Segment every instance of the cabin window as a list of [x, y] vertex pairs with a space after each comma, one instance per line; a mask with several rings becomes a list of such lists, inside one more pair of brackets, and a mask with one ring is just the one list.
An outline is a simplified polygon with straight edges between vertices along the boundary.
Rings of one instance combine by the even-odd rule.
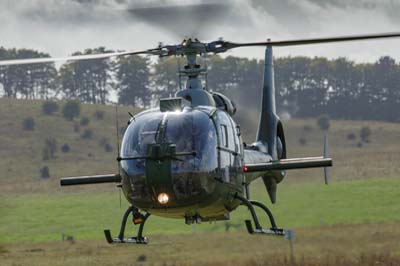
[[221, 143], [223, 147], [228, 147], [228, 129], [226, 125], [221, 124], [220, 126], [221, 128]]

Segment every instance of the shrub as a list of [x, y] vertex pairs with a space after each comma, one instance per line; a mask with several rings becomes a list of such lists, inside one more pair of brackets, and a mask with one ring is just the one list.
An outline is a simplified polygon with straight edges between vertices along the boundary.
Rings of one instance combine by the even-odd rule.
[[104, 147], [105, 151], [108, 152], [112, 152], [113, 150], [113, 148], [111, 144], [109, 143], [107, 143]]
[[81, 109], [79, 101], [73, 100], [68, 100], [64, 105], [62, 111], [63, 115], [66, 119], [70, 121], [79, 116], [80, 114]]
[[108, 142], [109, 144], [109, 139], [105, 137], [102, 137], [99, 141], [99, 146], [104, 147]]
[[42, 113], [46, 115], [52, 115], [59, 110], [59, 106], [57, 102], [51, 101], [45, 101], [42, 105]]
[[356, 139], [356, 135], [354, 133], [351, 133], [347, 134], [347, 139], [350, 140], [355, 140]]
[[300, 145], [305, 146], [307, 144], [307, 140], [306, 139], [302, 137], [302, 138], [299, 139], [299, 144], [302, 144]]
[[61, 147], [61, 151], [64, 153], [68, 153], [71, 149], [69, 145], [69, 144], [66, 143]]
[[80, 119], [80, 125], [83, 126], [87, 126], [88, 125], [90, 121], [88, 117], [84, 116]]
[[303, 130], [306, 132], [311, 132], [313, 128], [311, 125], [304, 125]]
[[44, 160], [48, 160], [54, 158], [55, 158], [55, 154], [57, 150], [57, 144], [56, 139], [50, 137], [45, 140], [45, 145], [42, 152], [42, 159]]
[[35, 127], [35, 122], [33, 118], [31, 117], [29, 117], [24, 119], [22, 125], [24, 130], [29, 131], [33, 131]]
[[74, 132], [80, 132], [80, 127], [79, 123], [75, 122], [73, 126]]
[[89, 128], [85, 129], [81, 137], [84, 139], [91, 139], [93, 136], [93, 130]]
[[99, 145], [104, 148], [106, 152], [111, 152], [113, 149], [112, 145], [110, 143], [108, 138], [104, 137], [102, 137], [99, 141]]
[[137, 262], [145, 262], [147, 259], [146, 255], [140, 255], [139, 257], [138, 255]]
[[94, 114], [95, 118], [98, 120], [103, 120], [105, 115], [105, 112], [101, 110], [96, 110]]
[[362, 127], [360, 131], [360, 135], [361, 141], [365, 142], [365, 143], [369, 142], [369, 138], [372, 132], [370, 128], [367, 126], [363, 126], [365, 127]]
[[47, 166], [43, 166], [40, 170], [40, 174], [41, 178], [49, 178], [50, 176], [49, 167]]
[[329, 130], [330, 126], [330, 121], [328, 116], [326, 115], [321, 115], [317, 120], [317, 124], [321, 130], [325, 131]]

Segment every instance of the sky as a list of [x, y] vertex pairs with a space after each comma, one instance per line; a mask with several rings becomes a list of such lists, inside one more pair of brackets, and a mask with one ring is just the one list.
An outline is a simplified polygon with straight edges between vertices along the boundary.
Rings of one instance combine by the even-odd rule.
[[[183, 38], [194, 34], [205, 41], [211, 41], [222, 37], [226, 40], [238, 42], [263, 41], [267, 39], [277, 40], [358, 34], [400, 31], [400, 0], [233, 0], [195, 0], [189, 1], [177, 0], [20, 0], [0, 0], [0, 46], [7, 48], [30, 48], [49, 53], [53, 58], [69, 55], [75, 51], [102, 46], [116, 50], [140, 50], [156, 47], [159, 43], [170, 44], [180, 43]], [[275, 56], [324, 56], [329, 58], [346, 57], [357, 62], [373, 62], [388, 54], [400, 62], [400, 37], [399, 39], [333, 44], [323, 44], [297, 47], [275, 48], [274, 52]], [[171, 8], [157, 15], [137, 12], [148, 6], [156, 7], [195, 4], [201, 3], [211, 6], [213, 10], [209, 10], [203, 14], [196, 14], [177, 11], [172, 13]], [[263, 48], [241, 48], [229, 52], [228, 55], [256, 58], [263, 58]], [[209, 4], [220, 4], [214, 6]]]

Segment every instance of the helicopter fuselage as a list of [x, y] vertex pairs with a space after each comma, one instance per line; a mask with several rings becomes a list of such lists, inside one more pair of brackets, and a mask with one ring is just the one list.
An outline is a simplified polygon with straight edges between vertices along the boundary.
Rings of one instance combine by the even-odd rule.
[[[127, 200], [134, 206], [147, 212], [164, 217], [209, 220], [216, 220], [227, 219], [227, 214], [236, 208], [241, 202], [233, 196], [237, 193], [242, 196], [245, 184], [260, 176], [260, 173], [245, 174], [244, 164], [271, 161], [271, 157], [267, 153], [245, 148], [241, 138], [240, 128], [226, 111], [210, 106], [186, 106], [174, 108], [170, 107], [163, 111], [157, 108], [140, 113], [131, 119], [123, 139], [121, 153], [122, 187]], [[162, 195], [167, 195], [167, 202], [159, 200]]]
[[[214, 107], [206, 106], [185, 107], [181, 110], [163, 112], [158, 109], [142, 112], [132, 119], [123, 138], [121, 153], [121, 158], [129, 158], [121, 161], [122, 175], [122, 186], [125, 196], [132, 205], [156, 215], [173, 218], [194, 217], [198, 216], [204, 219], [218, 219], [237, 207], [240, 203], [231, 196], [236, 193], [243, 193], [242, 189], [245, 176], [243, 172], [244, 160], [244, 153], [239, 128], [230, 116], [225, 112]], [[159, 203], [158, 196], [164, 193], [168, 196], [168, 202]]]

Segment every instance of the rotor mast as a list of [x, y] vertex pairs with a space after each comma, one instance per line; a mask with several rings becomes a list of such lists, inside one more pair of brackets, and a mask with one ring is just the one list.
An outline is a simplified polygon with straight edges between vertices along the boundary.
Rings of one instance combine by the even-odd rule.
[[202, 68], [200, 64], [198, 64], [197, 59], [198, 55], [206, 52], [205, 45], [196, 39], [192, 40], [190, 37], [189, 39], [182, 41], [182, 55], [186, 57], [187, 62], [183, 69], [179, 69], [179, 76], [182, 77], [182, 76], [187, 77], [185, 89], [204, 89], [200, 78], [201, 75], [206, 75], [207, 71], [207, 68]]

